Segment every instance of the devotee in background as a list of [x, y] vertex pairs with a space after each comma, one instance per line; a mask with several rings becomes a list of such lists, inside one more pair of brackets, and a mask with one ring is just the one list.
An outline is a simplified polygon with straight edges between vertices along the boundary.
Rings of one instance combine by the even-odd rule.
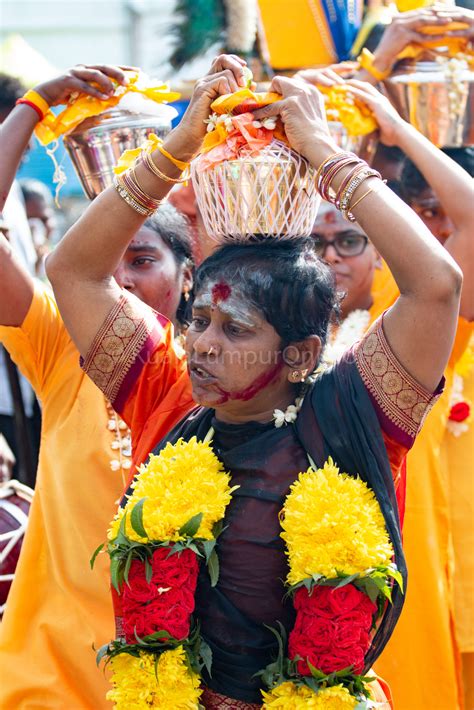
[[28, 178], [19, 181], [25, 204], [26, 212], [32, 235], [37, 257], [36, 266], [36, 275], [41, 278], [45, 278], [44, 269], [44, 259], [50, 251], [59, 238], [58, 229], [58, 220], [51, 191], [44, 183], [39, 180]]
[[[107, 684], [103, 673], [96, 668], [94, 648], [113, 635], [113, 612], [109, 591], [108, 566], [102, 558], [92, 574], [89, 563], [93, 551], [102, 540], [125, 485], [131, 465], [132, 444], [128, 428], [80, 368], [78, 352], [67, 333], [50, 290], [23, 267], [11, 244], [0, 234], [0, 340], [34, 388], [43, 409], [43, 427], [36, 492], [30, 511], [28, 527], [0, 630], [0, 707], [22, 710], [33, 706], [61, 710], [68, 708], [111, 708], [106, 698]], [[164, 312], [179, 330], [184, 321], [192, 285], [190, 236], [187, 220], [170, 205], [165, 205], [135, 233], [115, 272], [116, 283], [133, 298], [143, 299], [150, 307]], [[2, 153], [1, 194], [7, 194], [21, 156], [39, 117], [29, 106], [19, 105], [10, 113], [0, 136], [0, 149]], [[89, 67], [81, 67], [35, 88], [52, 105], [60, 104], [81, 82], [81, 89], [95, 95], [96, 90], [87, 83]], [[107, 74], [91, 71], [107, 91], [111, 86], [109, 75], [122, 82], [124, 74], [120, 69], [109, 68]], [[3, 463], [9, 464], [8, 450], [3, 453]], [[50, 225], [50, 214], [41, 210], [42, 215]]]
[[[13, 468], [13, 475], [29, 486], [34, 486], [40, 441], [41, 419], [40, 411], [32, 389], [26, 379], [16, 371], [7, 354], [0, 345], [0, 430], [14, 454], [16, 463]], [[0, 208], [5, 228], [8, 232], [8, 239], [18, 258], [30, 274], [34, 275], [37, 261], [36, 252], [25, 209], [24, 199], [18, 182], [14, 180], [9, 189], [5, 191]], [[15, 107], [15, 102], [26, 92], [23, 84], [16, 78], [0, 72], [0, 122], [1, 126]], [[6, 163], [2, 157], [2, 172], [6, 171]], [[24, 147], [26, 151], [28, 141]]]

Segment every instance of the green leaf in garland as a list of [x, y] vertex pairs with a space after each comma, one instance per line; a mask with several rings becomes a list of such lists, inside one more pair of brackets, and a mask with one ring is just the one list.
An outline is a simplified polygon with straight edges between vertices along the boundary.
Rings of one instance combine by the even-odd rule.
[[203, 513], [198, 513], [186, 522], [179, 530], [179, 535], [186, 537], [194, 537], [198, 531], [202, 521]]
[[321, 680], [326, 678], [326, 674], [316, 668], [312, 665], [308, 659], [307, 660], [307, 664], [311, 672], [311, 675], [317, 680]]
[[102, 645], [97, 652], [96, 657], [96, 663], [98, 667], [105, 655], [107, 655], [109, 651], [109, 644], [107, 643], [103, 645]]
[[211, 586], [215, 587], [218, 581], [219, 577], [219, 562], [217, 554], [214, 548], [211, 553], [207, 564], [210, 578]]
[[120, 593], [120, 575], [119, 573], [122, 560], [115, 556], [111, 558], [110, 564], [110, 568], [111, 580], [112, 585], [119, 595]]
[[131, 525], [133, 529], [139, 536], [148, 540], [148, 536], [143, 524], [143, 506], [147, 498], [145, 497], [138, 501], [131, 512], [130, 521]]
[[209, 562], [209, 558], [216, 545], [216, 541], [215, 539], [213, 540], [205, 540], [202, 544], [205, 556], [206, 564]]
[[145, 560], [145, 575], [147, 583], [150, 584], [153, 574], [153, 569], [149, 558], [148, 556]]
[[102, 543], [97, 547], [92, 556], [90, 560], [90, 565], [91, 569], [93, 569], [95, 562], [96, 559], [98, 555], [104, 547], [106, 543]]
[[342, 578], [340, 582], [335, 585], [336, 590], [337, 589], [343, 587], [351, 583], [359, 577], [358, 573], [355, 574], [346, 576]]
[[124, 570], [124, 579], [127, 585], [130, 586], [128, 581], [129, 573], [131, 566], [131, 565], [133, 558], [133, 550], [130, 550], [127, 556], [127, 557]]
[[212, 662], [212, 651], [208, 644], [201, 638], [200, 647], [200, 655], [203, 663], [210, 677], [212, 676], [211, 672]]

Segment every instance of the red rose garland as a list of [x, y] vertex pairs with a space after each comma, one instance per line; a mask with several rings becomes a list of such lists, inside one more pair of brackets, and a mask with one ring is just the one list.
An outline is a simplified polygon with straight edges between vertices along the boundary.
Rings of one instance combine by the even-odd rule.
[[124, 585], [121, 597], [123, 630], [127, 644], [137, 644], [136, 634], [141, 638], [159, 631], [165, 631], [178, 640], [186, 639], [190, 631], [190, 618], [195, 606], [194, 599], [199, 567], [196, 553], [188, 548], [177, 554], [170, 555], [169, 548], [162, 547], [155, 550], [151, 558], [152, 572], [151, 580], [147, 582], [145, 563], [140, 560], [133, 560], [129, 572], [128, 583]]
[[294, 596], [294, 604], [297, 614], [295, 625], [289, 636], [288, 653], [290, 660], [301, 658], [297, 662], [297, 672], [304, 676], [311, 676], [311, 670], [308, 663], [325, 673], [331, 673], [353, 665], [353, 672], [358, 674], [363, 671], [365, 655], [370, 645], [369, 635], [378, 606], [371, 601], [365, 594], [350, 584], [340, 588], [317, 586], [310, 592], [304, 587], [298, 589]]

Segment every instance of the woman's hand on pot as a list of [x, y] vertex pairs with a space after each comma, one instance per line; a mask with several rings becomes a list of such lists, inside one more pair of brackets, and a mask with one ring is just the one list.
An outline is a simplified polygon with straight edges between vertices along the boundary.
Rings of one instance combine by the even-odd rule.
[[339, 151], [337, 146], [330, 135], [325, 114], [324, 101], [322, 94], [314, 87], [305, 82], [284, 77], [274, 77], [269, 90], [281, 94], [283, 99], [254, 112], [254, 116], [257, 121], [271, 116], [279, 117], [283, 123], [286, 135], [290, 144], [293, 149], [303, 155], [314, 165], [318, 166], [330, 154]]
[[113, 94], [118, 84], [126, 86], [129, 82], [125, 71], [138, 71], [134, 67], [103, 65], [78, 65], [70, 69], [66, 73], [46, 82], [42, 83], [35, 87], [35, 91], [41, 95], [50, 106], [65, 104], [72, 98], [80, 94], [86, 94], [102, 100], [110, 98]]
[[348, 80], [346, 85], [351, 87], [350, 92], [352, 95], [367, 105], [374, 115], [379, 127], [379, 137], [381, 142], [388, 146], [398, 146], [400, 133], [407, 128], [408, 125], [402, 118], [387, 98], [374, 87], [366, 82], [355, 80]]
[[223, 55], [218, 56], [213, 62], [209, 73], [197, 81], [188, 107], [179, 124], [170, 135], [175, 155], [183, 156], [188, 160], [194, 156], [199, 150], [206, 132], [206, 126], [205, 121], [209, 118], [211, 111], [210, 106], [213, 101], [220, 96], [234, 92], [245, 87], [247, 83], [244, 73], [246, 62], [235, 55]]
[[[455, 19], [454, 15], [457, 8], [452, 8], [440, 5], [404, 12], [394, 17], [385, 30], [381, 39], [374, 53], [374, 67], [383, 73], [391, 70], [397, 59], [398, 55], [411, 43], [420, 43], [429, 39], [436, 39], [441, 35], [447, 36], [443, 29]], [[427, 27], [439, 27], [439, 34], [433, 35], [422, 34], [422, 30]]]

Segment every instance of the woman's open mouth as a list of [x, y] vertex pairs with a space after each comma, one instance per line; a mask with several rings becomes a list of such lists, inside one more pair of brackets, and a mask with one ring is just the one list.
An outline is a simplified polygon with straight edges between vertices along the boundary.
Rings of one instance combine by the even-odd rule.
[[219, 380], [203, 366], [192, 363], [190, 365], [190, 375], [192, 380], [201, 385], [207, 385], [216, 383]]

